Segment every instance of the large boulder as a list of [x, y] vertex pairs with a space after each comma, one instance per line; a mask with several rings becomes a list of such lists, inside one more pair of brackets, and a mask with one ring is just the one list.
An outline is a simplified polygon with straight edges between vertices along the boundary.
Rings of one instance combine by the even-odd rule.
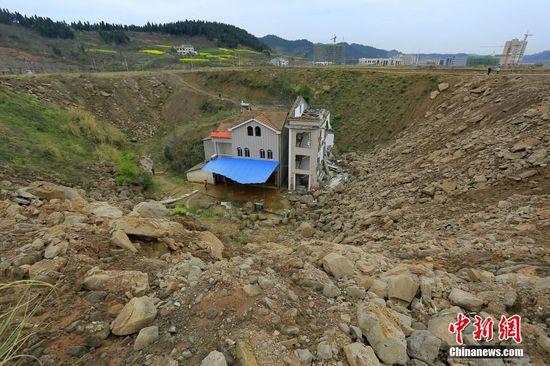
[[241, 365], [250, 366], [257, 366], [259, 365], [253, 350], [251, 346], [248, 342], [242, 341], [238, 341], [236, 347], [236, 355]]
[[405, 365], [407, 361], [407, 350], [405, 336], [400, 326], [400, 321], [391, 310], [385, 307], [385, 305], [377, 302], [371, 302], [366, 304], [361, 302], [358, 306], [358, 325], [379, 358], [386, 364], [394, 364]]
[[21, 189], [21, 191], [29, 193], [39, 198], [48, 200], [52, 199], [71, 200], [81, 200], [83, 199], [76, 189], [48, 182], [41, 181], [37, 181], [32, 183], [27, 187]]
[[158, 326], [149, 326], [141, 329], [134, 343], [133, 347], [136, 352], [145, 348], [151, 344], [157, 341], [159, 337], [159, 331]]
[[332, 358], [333, 354], [332, 347], [330, 343], [326, 341], [325, 341], [318, 343], [316, 354], [318, 359], [324, 360], [328, 360]]
[[43, 279], [46, 277], [50, 277], [54, 278], [58, 277], [62, 268], [64, 268], [67, 263], [67, 259], [64, 257], [57, 257], [53, 259], [45, 259], [37, 262], [30, 266], [28, 270], [29, 278], [32, 279]]
[[84, 326], [84, 343], [87, 347], [91, 347], [98, 348], [109, 335], [110, 331], [109, 322], [107, 321], [93, 321]]
[[310, 238], [314, 236], [315, 232], [315, 230], [312, 225], [308, 222], [302, 222], [299, 226], [297, 230], [303, 238]]
[[442, 344], [441, 345], [443, 349], [447, 349], [451, 346], [457, 346], [458, 344], [456, 341], [455, 335], [449, 331], [449, 325], [452, 323], [457, 321], [457, 313], [461, 312], [461, 309], [455, 306], [448, 309], [441, 313], [436, 317], [431, 318], [428, 323], [428, 331], [435, 336], [442, 340]]
[[213, 259], [218, 260], [223, 259], [223, 254], [224, 244], [212, 233], [208, 231], [199, 232], [196, 243], [199, 247], [206, 250]]
[[467, 277], [470, 281], [479, 282], [494, 282], [495, 280], [495, 275], [490, 272], [483, 270], [473, 268], [469, 268], [466, 272]]
[[137, 248], [134, 245], [130, 240], [127, 235], [123, 230], [115, 230], [112, 235], [110, 240], [112, 244], [121, 248], [129, 250], [132, 252], [137, 252]]
[[410, 357], [423, 361], [430, 365], [433, 365], [438, 355], [441, 344], [441, 340], [433, 335], [427, 330], [418, 330], [413, 332], [407, 340], [407, 350]]
[[153, 299], [144, 295], [143, 297], [134, 297], [127, 303], [111, 324], [112, 333], [116, 335], [126, 335], [133, 334], [150, 325], [154, 320], [157, 314], [157, 310]]
[[82, 285], [85, 289], [93, 291], [100, 290], [105, 290], [116, 293], [129, 293], [135, 296], [143, 296], [149, 289], [149, 281], [147, 273], [136, 271], [132, 271], [102, 270], [97, 267], [94, 267], [87, 272]]
[[227, 363], [225, 357], [222, 352], [216, 351], [212, 351], [203, 359], [200, 365], [201, 366], [227, 366]]
[[69, 242], [67, 241], [63, 241], [57, 244], [51, 244], [46, 247], [44, 253], [44, 258], [49, 259], [51, 259], [61, 255], [63, 255], [67, 252], [69, 244]]
[[449, 83], [443, 82], [445, 83], [439, 83], [438, 85], [438, 89], [441, 93], [442, 92], [448, 89], [449, 87]]
[[46, 233], [42, 236], [42, 240], [45, 242], [52, 242], [54, 241], [63, 240], [67, 238], [66, 229], [67, 229], [65, 225], [61, 224], [57, 225], [56, 225], [49, 228]]
[[532, 149], [540, 144], [540, 140], [538, 138], [534, 137], [527, 137], [515, 143], [510, 150], [512, 152], [517, 152], [525, 150]]
[[111, 218], [118, 218], [122, 216], [123, 212], [118, 208], [111, 205], [106, 202], [95, 202], [90, 204], [89, 211], [93, 214], [98, 217]]
[[388, 281], [388, 294], [389, 298], [399, 299], [409, 304], [415, 296], [417, 292], [419, 287], [419, 283], [417, 279], [411, 275], [397, 275], [395, 276], [391, 276]]
[[483, 300], [468, 292], [461, 290], [457, 288], [453, 288], [449, 296], [449, 299], [452, 304], [459, 306], [467, 310], [476, 312], [480, 311], [483, 304]]
[[170, 211], [161, 203], [157, 201], [145, 201], [147, 202], [142, 202], [136, 205], [133, 209], [129, 216], [133, 216], [151, 218], [164, 218], [170, 216]]
[[351, 277], [354, 273], [355, 268], [353, 263], [350, 260], [338, 253], [333, 252], [328, 254], [323, 258], [322, 263], [324, 270], [328, 273], [332, 275], [336, 278]]
[[159, 219], [135, 217], [122, 217], [111, 221], [111, 229], [124, 231], [127, 235], [131, 235], [149, 239], [157, 239], [168, 236], [179, 235], [184, 234], [184, 228], [182, 224], [163, 219]]
[[372, 348], [361, 343], [357, 342], [348, 345], [344, 347], [344, 352], [349, 365], [352, 366], [379, 366], [380, 363], [374, 352]]

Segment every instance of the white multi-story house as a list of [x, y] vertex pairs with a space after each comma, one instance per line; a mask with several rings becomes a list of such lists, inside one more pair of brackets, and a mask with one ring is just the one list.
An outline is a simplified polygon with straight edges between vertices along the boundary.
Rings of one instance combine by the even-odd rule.
[[270, 64], [280, 67], [287, 67], [289, 66], [289, 62], [287, 59], [280, 57], [275, 57], [270, 60]]
[[311, 190], [319, 187], [319, 181], [323, 176], [322, 162], [333, 145], [334, 140], [330, 123], [330, 113], [325, 108], [311, 108], [302, 97], [298, 97], [289, 112], [279, 111], [242, 111], [238, 116], [222, 122], [216, 130], [203, 140], [205, 161], [189, 170], [187, 176], [189, 181], [216, 183], [260, 184], [282, 188], [288, 180], [289, 190]]
[[334, 137], [330, 121], [330, 113], [327, 109], [318, 107], [311, 107], [300, 95], [294, 103], [287, 118], [286, 126], [289, 131], [288, 152], [289, 160], [288, 171], [288, 186], [289, 190], [314, 190], [319, 188], [319, 184], [324, 175], [323, 162], [328, 153], [332, 148], [334, 144]]
[[192, 45], [181, 45], [175, 47], [177, 53], [181, 55], [197, 55], [198, 53], [194, 48]]

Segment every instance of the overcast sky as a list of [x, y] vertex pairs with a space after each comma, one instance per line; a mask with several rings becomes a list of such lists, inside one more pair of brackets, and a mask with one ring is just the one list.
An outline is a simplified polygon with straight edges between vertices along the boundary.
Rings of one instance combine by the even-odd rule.
[[501, 46], [507, 39], [522, 38], [526, 30], [535, 35], [529, 39], [526, 53], [530, 54], [550, 49], [550, 0], [340, 0], [295, 1], [287, 0], [240, 0], [236, 1], [218, 0], [42, 0], [0, 0], [0, 7], [30, 15], [48, 16], [56, 20], [87, 20], [91, 22], [103, 21], [128, 24], [142, 24], [148, 21], [165, 22], [188, 19], [196, 19], [218, 21], [242, 27], [257, 36], [274, 34], [290, 40], [306, 38], [314, 42], [329, 42], [332, 35], [337, 35], [339, 41], [361, 43], [385, 49], [396, 49], [405, 53], [428, 52], [452, 53], [461, 52], [484, 54], [501, 51], [501, 47], [485, 48], [480, 46]]

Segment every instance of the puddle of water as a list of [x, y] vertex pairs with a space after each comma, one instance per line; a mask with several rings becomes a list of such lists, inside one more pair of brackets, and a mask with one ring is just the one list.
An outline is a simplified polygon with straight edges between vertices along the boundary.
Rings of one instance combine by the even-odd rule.
[[263, 202], [265, 208], [274, 211], [291, 208], [288, 200], [284, 198], [284, 194], [280, 190], [260, 187], [256, 186], [238, 185], [213, 185], [209, 184], [207, 191], [203, 184], [194, 184], [193, 189], [199, 190], [199, 192], [223, 201], [224, 200], [236, 202]]

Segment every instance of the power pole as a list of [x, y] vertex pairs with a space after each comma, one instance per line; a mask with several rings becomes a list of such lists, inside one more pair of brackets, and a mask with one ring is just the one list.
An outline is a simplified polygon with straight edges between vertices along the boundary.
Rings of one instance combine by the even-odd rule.
[[331, 39], [333, 42], [333, 65], [337, 64], [336, 63], [336, 41], [337, 37], [335, 34]]
[[127, 60], [123, 52], [120, 52], [121, 55], [123, 59], [122, 65], [125, 67], [127, 72], [129, 71], [129, 69], [128, 65]]
[[95, 58], [92, 54], [92, 59], [94, 71], [98, 72], [97, 66], [96, 65]]

